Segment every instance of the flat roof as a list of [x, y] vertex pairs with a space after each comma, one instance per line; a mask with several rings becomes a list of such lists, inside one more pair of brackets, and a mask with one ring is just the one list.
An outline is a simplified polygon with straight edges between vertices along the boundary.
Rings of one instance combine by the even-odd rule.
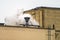
[[51, 9], [60, 10], [60, 8], [58, 7], [48, 7], [40, 6], [42, 7], [37, 7], [29, 10], [23, 11], [26, 12], [33, 10], [44, 9]]

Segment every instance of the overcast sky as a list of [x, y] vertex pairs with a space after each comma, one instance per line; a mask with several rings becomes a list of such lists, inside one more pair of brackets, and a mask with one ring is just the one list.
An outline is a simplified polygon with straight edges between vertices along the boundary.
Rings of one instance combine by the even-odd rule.
[[36, 7], [43, 6], [55, 7], [59, 7], [60, 9], [60, 0], [0, 0], [0, 22], [5, 22], [3, 21], [4, 19], [7, 15], [11, 15], [17, 13], [17, 9], [22, 9], [23, 7], [24, 10], [28, 10]]

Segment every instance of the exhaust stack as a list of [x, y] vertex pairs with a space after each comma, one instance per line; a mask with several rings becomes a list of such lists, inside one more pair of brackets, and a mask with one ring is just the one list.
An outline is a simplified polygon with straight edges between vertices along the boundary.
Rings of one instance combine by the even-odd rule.
[[24, 17], [26, 24], [27, 27], [29, 25], [28, 21], [29, 22], [30, 17]]

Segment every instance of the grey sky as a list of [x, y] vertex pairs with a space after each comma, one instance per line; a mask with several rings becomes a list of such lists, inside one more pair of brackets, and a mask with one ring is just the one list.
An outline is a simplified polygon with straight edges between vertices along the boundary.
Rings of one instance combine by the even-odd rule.
[[60, 0], [0, 0], [0, 22], [4, 22], [3, 19], [4, 21], [4, 17], [8, 16], [6, 15], [11, 15], [17, 13], [17, 9], [22, 9], [23, 7], [24, 10], [28, 10], [36, 7], [43, 6], [56, 7], [60, 7]]

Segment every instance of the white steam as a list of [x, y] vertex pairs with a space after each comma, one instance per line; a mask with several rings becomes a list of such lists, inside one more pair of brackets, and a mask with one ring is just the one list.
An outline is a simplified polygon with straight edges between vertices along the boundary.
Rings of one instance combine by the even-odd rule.
[[26, 24], [25, 19], [23, 18], [28, 17], [30, 18], [28, 23], [30, 24], [28, 25], [39, 25], [38, 22], [37, 23], [35, 19], [33, 19], [33, 17], [29, 14], [25, 14], [27, 13], [24, 14], [19, 16], [18, 21], [19, 19], [19, 24]]
[[[25, 13], [24, 15], [23, 12], [24, 11], [19, 11], [19, 13], [15, 15], [11, 16], [5, 18], [5, 25], [12, 25], [13, 26], [17, 25], [17, 26], [21, 24], [26, 24], [26, 22], [24, 18], [27, 17], [29, 17], [30, 18], [28, 24], [31, 25], [39, 25], [38, 21], [37, 23], [35, 19], [33, 19], [33, 17], [29, 14]], [[21, 14], [20, 15], [20, 13], [21, 13]]]

